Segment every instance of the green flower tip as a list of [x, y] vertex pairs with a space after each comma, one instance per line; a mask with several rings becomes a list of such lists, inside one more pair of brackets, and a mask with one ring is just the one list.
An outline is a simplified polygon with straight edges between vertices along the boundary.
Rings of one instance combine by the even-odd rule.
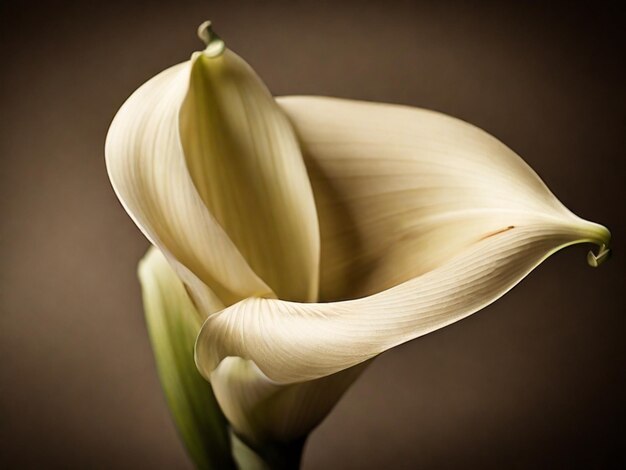
[[587, 257], [587, 261], [589, 265], [593, 267], [597, 267], [605, 261], [610, 257], [611, 251], [605, 244], [601, 244], [598, 254], [593, 253], [593, 251], [589, 251]]
[[580, 234], [581, 238], [578, 242], [588, 242], [598, 245], [597, 254], [590, 250], [587, 255], [587, 262], [592, 267], [597, 267], [610, 258], [611, 252], [609, 248], [611, 241], [611, 233], [607, 228], [601, 225], [587, 221], [583, 221]]
[[205, 43], [206, 47], [204, 51], [205, 55], [212, 58], [220, 56], [223, 52], [225, 48], [225, 43], [213, 30], [211, 21], [207, 20], [198, 27], [197, 33], [199, 38]]

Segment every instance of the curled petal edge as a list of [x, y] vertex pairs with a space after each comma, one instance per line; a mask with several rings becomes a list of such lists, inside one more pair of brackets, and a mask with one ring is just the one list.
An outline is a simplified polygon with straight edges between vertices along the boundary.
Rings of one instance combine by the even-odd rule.
[[545, 259], [565, 246], [588, 242], [608, 247], [611, 234], [605, 227], [579, 219], [562, 220], [539, 217], [519, 225], [505, 227], [502, 231], [485, 235], [452, 260], [438, 268], [385, 291], [360, 299], [330, 303], [297, 303], [273, 299], [249, 298], [222, 311], [206, 320], [196, 341], [195, 354], [197, 368], [207, 378], [225, 357], [234, 356], [252, 360], [267, 377], [277, 383], [286, 384], [318, 379], [359, 364], [391, 348], [460, 320], [492, 303], [512, 288]]

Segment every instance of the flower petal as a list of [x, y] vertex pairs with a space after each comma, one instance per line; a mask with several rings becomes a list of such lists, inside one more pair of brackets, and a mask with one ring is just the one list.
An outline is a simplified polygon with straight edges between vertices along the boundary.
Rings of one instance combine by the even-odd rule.
[[190, 174], [203, 201], [256, 273], [269, 285], [279, 298], [302, 301], [315, 300], [318, 292], [319, 248], [319, 230], [312, 190], [297, 140], [289, 122], [260, 79], [245, 61], [227, 49], [223, 54], [213, 57], [203, 53], [193, 54], [189, 90], [180, 111], [181, 140]]
[[[126, 210], [149, 240], [161, 250], [181, 277], [187, 282], [190, 277], [200, 279], [189, 287], [194, 290], [203, 284], [209, 285], [224, 302], [234, 302], [251, 295], [271, 295], [271, 289], [254, 273], [228, 236], [206, 207], [196, 189], [187, 168], [179, 134], [178, 117], [180, 106], [187, 92], [191, 64], [187, 62], [167, 69], [143, 85], [129, 98], [116, 115], [108, 132], [105, 151], [108, 173], [115, 191]], [[205, 298], [205, 293], [194, 291], [194, 298]]]
[[235, 357], [227, 357], [210, 376], [214, 392], [222, 410], [227, 417], [237, 434], [245, 437], [247, 441], [260, 448], [264, 447], [267, 443], [288, 443], [305, 436], [323, 420], [339, 400], [343, 394], [362, 372], [364, 364], [320, 379], [301, 383], [282, 385], [272, 381], [251, 361]]
[[[212, 393], [211, 387], [198, 372], [193, 361], [193, 345], [203, 319], [196, 310], [185, 290], [184, 286], [174, 273], [163, 255], [156, 248], [151, 248], [139, 265], [139, 275], [142, 286], [146, 320], [161, 382], [171, 411], [183, 439], [198, 468], [235, 468], [231, 456], [227, 424]], [[214, 308], [218, 310], [223, 306], [215, 303]]]
[[210, 377], [211, 386], [199, 374], [193, 361], [193, 345], [205, 315], [222, 310], [224, 306], [214, 295], [207, 303], [208, 313], [199, 313], [188, 295], [184, 285], [169, 265], [165, 257], [155, 248], [151, 248], [140, 264], [139, 275], [142, 284], [146, 319], [162, 383], [168, 402], [180, 431], [196, 462], [215, 461], [229, 443], [222, 414], [226, 416], [234, 430], [251, 442], [261, 447], [268, 442], [289, 442], [304, 436], [324, 418], [359, 374], [363, 367], [357, 367], [319, 380], [293, 385], [279, 385], [269, 380], [252, 362], [233, 357], [227, 358]]
[[477, 311], [496, 300], [514, 286], [548, 256], [561, 248], [576, 243], [591, 242], [603, 245], [608, 243], [610, 235], [604, 227], [572, 217], [558, 218], [530, 214], [515, 220], [514, 225], [476, 237], [458, 256], [427, 273], [380, 293], [362, 299], [322, 304], [288, 302], [272, 299], [249, 298], [206, 319], [196, 343], [196, 362], [201, 373], [207, 378], [225, 356], [236, 356], [254, 361], [261, 371], [274, 381], [285, 384], [317, 379], [359, 364], [395, 346], [455, 322]]
[[558, 201], [532, 169], [512, 151], [492, 136], [470, 124], [436, 112], [403, 106], [316, 97], [285, 97], [278, 100], [289, 116], [300, 139], [316, 198], [322, 238], [320, 300], [334, 300], [362, 297], [399, 284], [442, 265], [480, 237], [517, 223], [529, 213], [561, 218], [572, 217], [571, 213]]

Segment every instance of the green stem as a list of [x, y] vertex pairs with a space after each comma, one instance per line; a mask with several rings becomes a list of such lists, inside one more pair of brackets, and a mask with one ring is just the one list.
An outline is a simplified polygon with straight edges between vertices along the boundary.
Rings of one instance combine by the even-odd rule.
[[230, 433], [232, 450], [232, 454], [237, 465], [240, 470], [299, 470], [306, 437], [286, 444], [280, 443], [265, 444], [261, 447], [257, 446], [253, 446], [247, 443], [231, 429]]

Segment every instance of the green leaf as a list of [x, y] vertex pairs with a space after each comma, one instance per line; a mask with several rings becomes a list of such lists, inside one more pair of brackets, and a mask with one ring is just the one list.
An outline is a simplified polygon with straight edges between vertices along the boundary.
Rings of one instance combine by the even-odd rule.
[[159, 376], [171, 411], [181, 436], [189, 452], [197, 467], [203, 469], [223, 469], [236, 468], [231, 456], [230, 441], [227, 423], [216, 401], [210, 384], [201, 377], [196, 368], [193, 355], [194, 343], [203, 320], [188, 295], [183, 284], [169, 265], [162, 253], [155, 248], [151, 248], [139, 265], [139, 276], [142, 287], [146, 321], [157, 365]]

